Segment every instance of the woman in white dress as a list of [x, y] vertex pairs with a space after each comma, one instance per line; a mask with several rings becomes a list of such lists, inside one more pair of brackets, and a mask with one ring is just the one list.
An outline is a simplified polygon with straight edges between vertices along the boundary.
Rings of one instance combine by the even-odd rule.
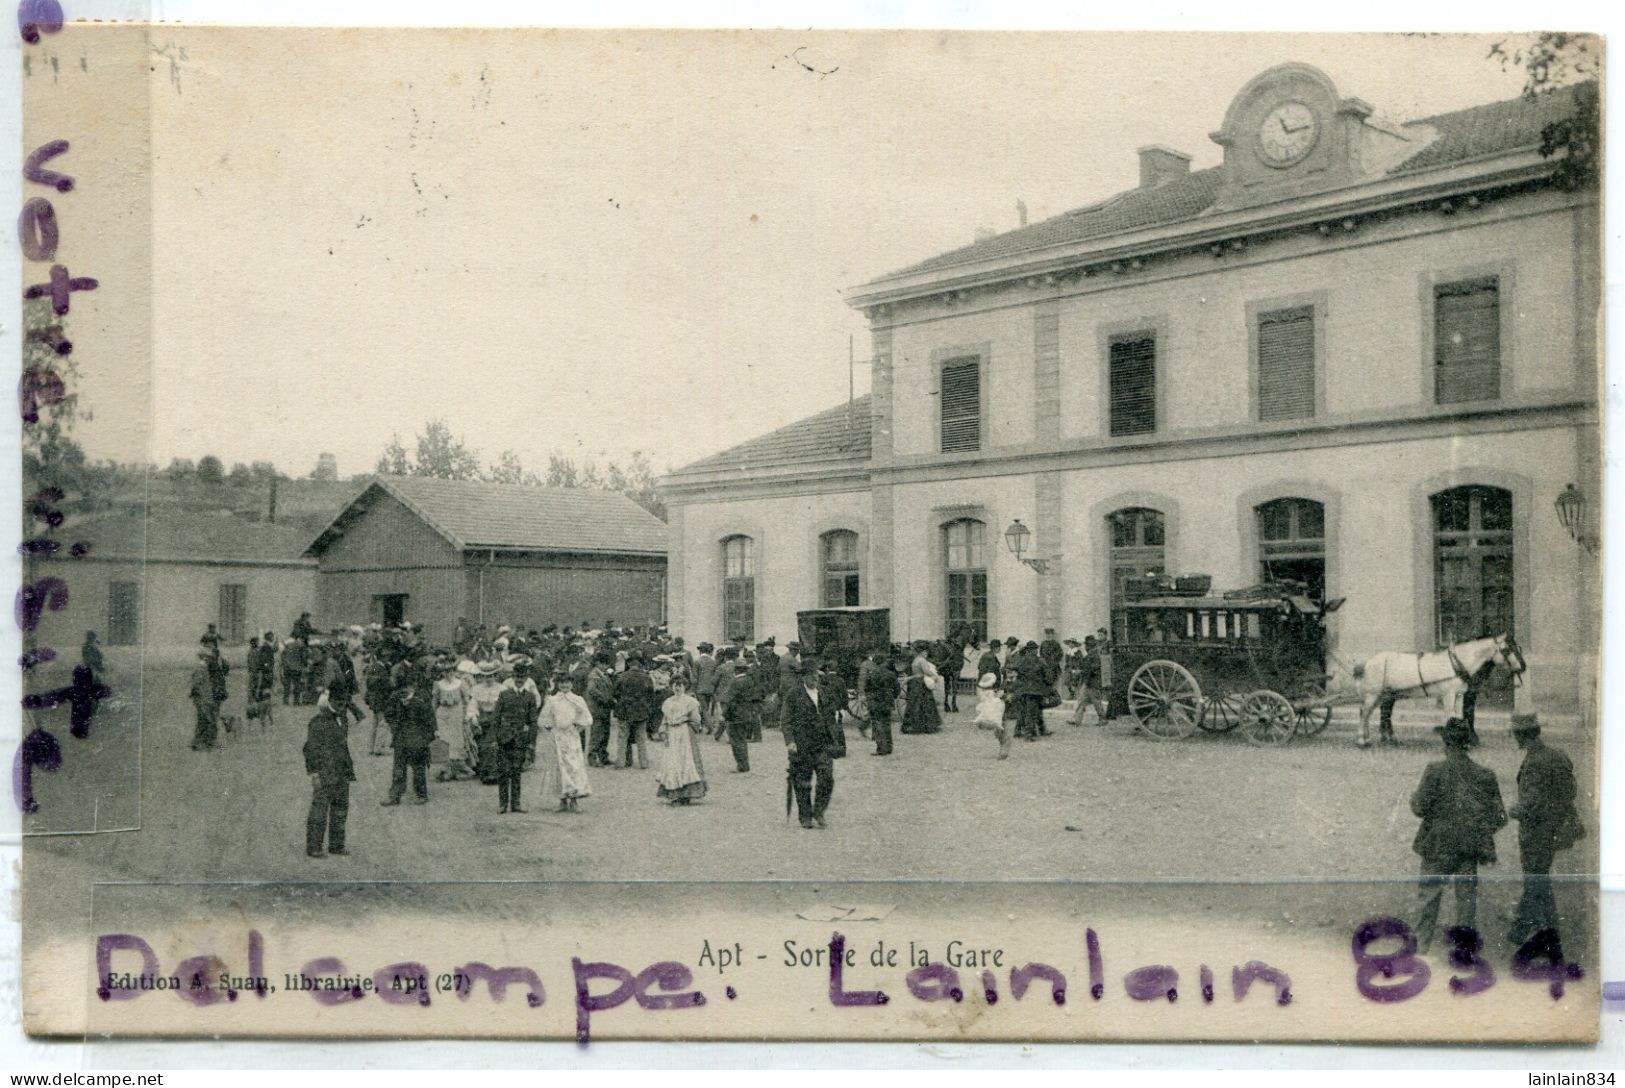
[[658, 796], [676, 805], [687, 805], [704, 796], [707, 790], [699, 749], [693, 740], [704, 727], [698, 700], [688, 690], [689, 685], [686, 677], [678, 675], [671, 680], [672, 695], [662, 703], [662, 733], [658, 777]]
[[557, 690], [548, 697], [538, 718], [540, 730], [538, 758], [542, 772], [540, 787], [542, 804], [556, 804], [559, 811], [578, 811], [577, 801], [591, 793], [586, 762], [578, 731], [591, 726], [592, 715], [584, 699], [573, 691], [573, 682], [568, 673], [560, 673], [556, 680]]
[[457, 669], [448, 664], [441, 668], [432, 693], [438, 735], [445, 740], [448, 746], [446, 765], [437, 777], [442, 781], [472, 777], [477, 749], [469, 714], [469, 686]]

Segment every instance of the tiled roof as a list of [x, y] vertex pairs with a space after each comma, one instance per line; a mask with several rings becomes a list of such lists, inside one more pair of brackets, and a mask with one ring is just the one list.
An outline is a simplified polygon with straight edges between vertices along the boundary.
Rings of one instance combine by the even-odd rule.
[[1529, 98], [1520, 98], [1468, 108], [1416, 122], [1439, 130], [1439, 138], [1396, 168], [1392, 173], [1412, 173], [1538, 144], [1544, 127], [1571, 114], [1580, 95], [1596, 95], [1596, 84], [1586, 82]]
[[676, 469], [673, 475], [733, 469], [753, 469], [775, 465], [837, 460], [867, 461], [871, 454], [871, 398], [867, 394], [848, 404], [842, 404]]
[[601, 490], [534, 487], [419, 477], [381, 476], [365, 489], [305, 551], [314, 556], [325, 548], [329, 535], [369, 505], [380, 491], [394, 496], [459, 548], [650, 555], [667, 554], [667, 525], [621, 493]]
[[[1171, 225], [1198, 217], [1212, 204], [1220, 183], [1222, 167], [1210, 167], [1151, 188], [1129, 190], [1100, 203], [1075, 210], [935, 256], [890, 275], [910, 275], [982, 260], [1003, 257], [1054, 245], [1086, 241], [1154, 226]], [[1437, 139], [1392, 170], [1391, 174], [1410, 174], [1538, 144], [1543, 126], [1569, 113], [1578, 94], [1595, 94], [1595, 83], [1584, 83], [1528, 99], [1522, 97], [1424, 118], [1404, 126], [1411, 130], [1425, 125], [1438, 131]]]
[[251, 520], [228, 512], [195, 512], [155, 506], [144, 512], [103, 515], [65, 525], [56, 536], [66, 544], [89, 543], [91, 557], [194, 561], [223, 560], [250, 562], [299, 560], [310, 535], [296, 525]]

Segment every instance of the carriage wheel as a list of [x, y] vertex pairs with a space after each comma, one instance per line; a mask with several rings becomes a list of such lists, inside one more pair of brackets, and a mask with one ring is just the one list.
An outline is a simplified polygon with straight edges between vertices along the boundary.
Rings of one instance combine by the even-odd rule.
[[868, 722], [868, 716], [866, 700], [856, 692], [849, 694], [849, 700], [846, 708], [849, 715], [860, 722]]
[[1310, 737], [1317, 735], [1324, 730], [1329, 723], [1332, 715], [1332, 708], [1328, 705], [1299, 706], [1296, 710], [1296, 735]]
[[1259, 690], [1245, 697], [1241, 711], [1241, 726], [1243, 734], [1249, 742], [1257, 746], [1276, 746], [1286, 743], [1295, 733], [1297, 722], [1296, 713], [1290, 701], [1278, 693], [1270, 690]]
[[1133, 675], [1127, 687], [1127, 701], [1129, 709], [1143, 731], [1158, 739], [1174, 739], [1187, 737], [1194, 732], [1202, 715], [1202, 698], [1199, 685], [1190, 672], [1177, 663], [1165, 660], [1155, 660], [1143, 664]]
[[1243, 701], [1243, 695], [1232, 693], [1209, 698], [1203, 705], [1203, 714], [1199, 724], [1203, 730], [1214, 733], [1228, 733], [1241, 724], [1240, 713]]

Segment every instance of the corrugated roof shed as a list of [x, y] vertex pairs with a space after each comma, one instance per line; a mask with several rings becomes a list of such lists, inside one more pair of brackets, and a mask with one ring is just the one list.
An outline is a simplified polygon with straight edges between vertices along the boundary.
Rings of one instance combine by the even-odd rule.
[[305, 551], [306, 555], [319, 555], [329, 539], [357, 517], [382, 492], [395, 497], [460, 549], [491, 548], [502, 550], [651, 555], [667, 554], [667, 525], [621, 493], [599, 490], [533, 487], [418, 477], [381, 476], [359, 494]]
[[782, 464], [845, 460], [866, 461], [871, 457], [871, 397], [866, 395], [855, 399], [851, 405], [842, 404], [676, 469], [673, 475], [741, 468], [756, 468]]
[[[1211, 206], [1220, 185], [1222, 167], [1210, 167], [1152, 188], [1130, 190], [1098, 203], [944, 253], [891, 274], [908, 275], [976, 261], [1008, 256], [1049, 246], [1102, 238], [1148, 227], [1171, 225], [1198, 217]], [[1412, 122], [1402, 128], [1417, 131], [1423, 126], [1437, 130], [1437, 138], [1389, 172], [1393, 174], [1409, 174], [1538, 145], [1542, 127], [1571, 113], [1578, 94], [1595, 94], [1595, 84], [1583, 83], [1532, 98], [1518, 98], [1459, 110]]]

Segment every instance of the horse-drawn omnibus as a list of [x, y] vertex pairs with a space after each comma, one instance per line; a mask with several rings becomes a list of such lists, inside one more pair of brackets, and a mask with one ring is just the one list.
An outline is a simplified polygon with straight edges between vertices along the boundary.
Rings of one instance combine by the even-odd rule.
[[1238, 729], [1254, 745], [1280, 745], [1297, 735], [1312, 735], [1324, 729], [1332, 714], [1326, 699], [1325, 618], [1343, 603], [1340, 599], [1321, 603], [1287, 588], [1258, 587], [1226, 596], [1150, 596], [1124, 602], [1114, 609], [1112, 635], [1104, 661], [1103, 679], [1116, 712], [1130, 714], [1145, 734], [1158, 739], [1186, 738], [1198, 730], [1226, 732]]

